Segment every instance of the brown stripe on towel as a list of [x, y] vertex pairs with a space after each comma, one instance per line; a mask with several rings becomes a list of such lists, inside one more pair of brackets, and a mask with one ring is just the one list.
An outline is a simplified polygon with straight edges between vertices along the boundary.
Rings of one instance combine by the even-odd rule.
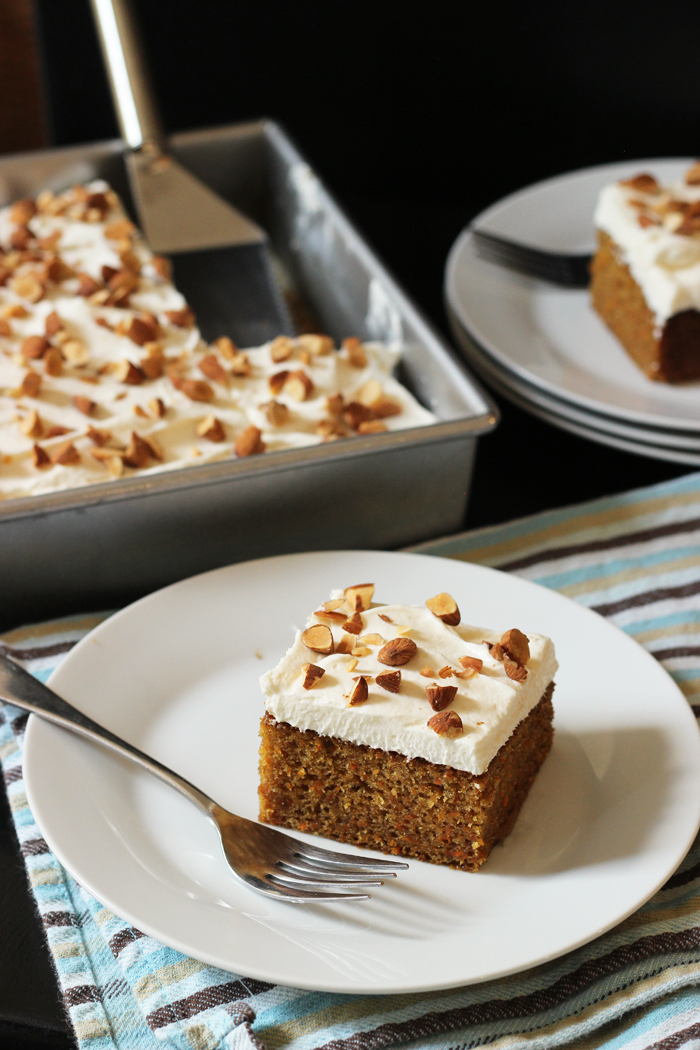
[[646, 1047], [645, 1050], [678, 1050], [692, 1039], [700, 1035], [700, 1022], [697, 1022], [687, 1028], [676, 1032]]
[[156, 1030], [174, 1022], [190, 1018], [213, 1007], [235, 1001], [274, 987], [274, 984], [253, 980], [247, 980], [248, 988], [240, 980], [210, 987], [185, 998], [162, 1007], [145, 1017], [152, 1030]]
[[78, 926], [79, 924], [76, 918], [68, 911], [53, 911], [42, 915], [42, 919], [43, 925], [47, 928], [51, 927]]
[[82, 985], [65, 989], [64, 994], [65, 1002], [68, 1007], [71, 1007], [91, 1002], [100, 1002], [100, 997], [95, 985]]
[[678, 647], [659, 650], [649, 652], [659, 661], [680, 657], [695, 656], [700, 656], [700, 646], [678, 646]]
[[418, 1040], [442, 1032], [446, 1032], [469, 1025], [473, 1026], [507, 1020], [522, 1018], [523, 1023], [570, 1000], [595, 982], [655, 956], [700, 948], [700, 928], [694, 927], [683, 932], [659, 934], [645, 937], [629, 945], [622, 945], [601, 958], [588, 960], [572, 973], [565, 975], [548, 987], [529, 994], [508, 999], [493, 999], [403, 1022], [381, 1025], [374, 1030], [356, 1034], [344, 1039], [334, 1039], [315, 1050], [376, 1050], [394, 1043]]
[[591, 607], [602, 616], [611, 616], [631, 608], [639, 607], [670, 599], [678, 599], [692, 596], [700, 593], [700, 581], [693, 582], [675, 587], [661, 588], [640, 593], [621, 600]]
[[108, 943], [111, 951], [116, 959], [120, 952], [128, 945], [145, 936], [140, 930], [133, 928], [121, 930], [110, 938]]
[[39, 838], [37, 839], [29, 840], [21, 844], [20, 850], [23, 857], [43, 855], [49, 852], [49, 847], [45, 840]]
[[668, 536], [700, 530], [700, 519], [696, 518], [654, 528], [614, 536], [610, 538], [546, 549], [505, 563], [499, 563], [498, 567], [503, 571], [515, 571], [536, 565], [542, 562], [557, 560], [571, 556], [613, 549]]
[[45, 658], [65, 653], [71, 650], [77, 643], [79, 639], [75, 639], [50, 645], [24, 648], [13, 647], [0, 642], [0, 653], [15, 660], [19, 660], [24, 662], [37, 659]]

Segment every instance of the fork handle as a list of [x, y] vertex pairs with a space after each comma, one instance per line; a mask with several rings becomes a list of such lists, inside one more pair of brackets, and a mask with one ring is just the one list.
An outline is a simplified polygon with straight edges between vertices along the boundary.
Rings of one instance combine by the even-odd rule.
[[13, 661], [0, 654], [0, 699], [86, 738], [132, 761], [175, 788], [206, 812], [211, 818], [218, 807], [215, 802], [194, 785], [163, 764], [147, 755], [81, 712]]

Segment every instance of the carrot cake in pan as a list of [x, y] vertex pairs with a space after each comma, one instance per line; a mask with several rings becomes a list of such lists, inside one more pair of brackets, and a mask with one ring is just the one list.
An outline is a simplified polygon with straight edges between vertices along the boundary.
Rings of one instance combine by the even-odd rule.
[[595, 214], [598, 247], [592, 263], [591, 293], [593, 306], [633, 359], [652, 380], [678, 382], [700, 378], [700, 165], [699, 161], [687, 171], [683, 182], [663, 187], [653, 175], [645, 173], [605, 187], [601, 192]]
[[260, 820], [392, 854], [477, 872], [494, 846], [508, 835], [552, 742], [552, 696], [557, 665], [552, 642], [546, 637], [513, 629], [498, 633], [462, 624], [456, 602], [448, 593], [429, 598], [424, 606], [372, 604], [374, 587], [367, 583], [338, 592], [313, 613], [280, 663], [261, 677], [266, 711], [261, 723], [260, 776]]
[[436, 419], [391, 375], [400, 355], [399, 348], [347, 338], [339, 349], [327, 335], [312, 334], [278, 338], [262, 347], [239, 350], [225, 333], [210, 346], [201, 339], [193, 312], [171, 282], [168, 260], [152, 254], [107, 183], [95, 182], [57, 195], [48, 191], [0, 210], [0, 499], [26, 496], [201, 463], [434, 423]]

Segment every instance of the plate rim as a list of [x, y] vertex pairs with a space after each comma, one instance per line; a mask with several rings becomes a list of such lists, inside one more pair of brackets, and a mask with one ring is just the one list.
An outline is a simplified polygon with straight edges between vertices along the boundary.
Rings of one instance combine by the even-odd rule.
[[[679, 865], [689, 850], [700, 828], [700, 797], [697, 798], [692, 829], [674, 852], [672, 866], [666, 864], [663, 875], [639, 898], [612, 920], [565, 946], [532, 959], [524, 966], [518, 965], [465, 980], [464, 976], [448, 981], [411, 983], [401, 982], [378, 987], [339, 980], [323, 983], [306, 981], [297, 973], [293, 980], [271, 975], [270, 971], [244, 966], [246, 976], [286, 986], [338, 994], [420, 994], [478, 984], [523, 972], [558, 958], [587, 944], [621, 923], [651, 898]], [[101, 893], [90, 878], [85, 878], [77, 872], [54, 837], [53, 830], [44, 827], [37, 812], [41, 807], [34, 794], [31, 770], [36, 734], [46, 730], [50, 741], [52, 733], [60, 733], [61, 729], [30, 715], [25, 736], [25, 785], [30, 808], [53, 853], [70, 874], [94, 897], [117, 915], [158, 941], [208, 965], [231, 971], [232, 964], [168, 934], [136, 913]], [[86, 634], [47, 679], [49, 686], [67, 661], [74, 662], [96, 633], [110, 630], [115, 621], [129, 615], [134, 606], [141, 606], [168, 592], [202, 578], [224, 573], [236, 567], [312, 557], [344, 554], [357, 555], [378, 554], [384, 557], [437, 558], [449, 562], [454, 559], [419, 552], [399, 551], [336, 550], [332, 551], [292, 553], [238, 563], [201, 573], [169, 585], [141, 598], [120, 610]], [[680, 689], [649, 652], [621, 629], [592, 610], [555, 591], [520, 576], [512, 576], [513, 580], [576, 607], [580, 614], [594, 618], [635, 646], [639, 657], [664, 673], [680, 701], [678, 711], [687, 712], [688, 725], [696, 729], [696, 721]], [[472, 569], [504, 577], [512, 575], [477, 563], [461, 562]], [[697, 768], [700, 772], [700, 737], [695, 744]], [[90, 748], [89, 742], [76, 737], [79, 745]]]
[[[457, 290], [457, 270], [473, 238], [473, 230], [488, 223], [489, 219], [506, 207], [528, 196], [568, 179], [625, 167], [633, 170], [641, 166], [649, 167], [663, 163], [688, 164], [693, 162], [693, 158], [671, 157], [658, 157], [606, 163], [567, 171], [527, 185], [493, 202], [475, 216], [460, 232], [451, 245], [445, 264], [443, 286], [444, 299], [462, 326], [484, 351], [502, 368], [517, 374], [519, 378], [557, 398], [597, 414], [654, 428], [700, 433], [700, 424], [690, 419], [686, 422], [664, 415], [651, 415], [640, 410], [615, 407], [560, 386], [528, 370], [508, 357], [505, 352], [474, 324], [460, 300]], [[507, 277], [508, 271], [502, 273]]]

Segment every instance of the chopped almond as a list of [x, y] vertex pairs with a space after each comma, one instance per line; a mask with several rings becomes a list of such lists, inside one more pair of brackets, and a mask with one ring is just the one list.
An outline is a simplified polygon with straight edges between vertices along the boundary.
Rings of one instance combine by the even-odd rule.
[[447, 592], [443, 592], [426, 601], [426, 605], [432, 613], [446, 624], [451, 626], [455, 626], [459, 624], [461, 618], [459, 609], [454, 599]]
[[342, 624], [344, 630], [355, 635], [360, 635], [364, 626], [362, 618], [359, 612], [356, 612]]
[[401, 404], [392, 398], [384, 397], [373, 403], [372, 410], [377, 419], [381, 419], [401, 414], [403, 410]]
[[156, 340], [158, 333], [157, 325], [152, 323], [148, 320], [138, 317], [132, 317], [124, 326], [121, 330], [122, 333], [137, 345], [142, 346], [148, 343]]
[[195, 315], [188, 305], [179, 310], [165, 311], [165, 315], [174, 326], [185, 328], [190, 328], [194, 326], [195, 320]]
[[341, 639], [336, 648], [336, 652], [342, 654], [350, 654], [356, 645], [356, 638], [353, 636], [348, 634], [344, 634]]
[[353, 671], [357, 667], [358, 663], [358, 658], [351, 658], [345, 666], [345, 670], [349, 673]]
[[44, 438], [48, 440], [48, 439], [60, 436], [70, 432], [69, 428], [64, 427], [59, 425], [53, 425], [45, 432]]
[[346, 405], [343, 411], [343, 419], [350, 428], [354, 430], [358, 430], [359, 426], [363, 423], [374, 419], [374, 411], [356, 401], [352, 401]]
[[292, 356], [294, 349], [294, 342], [289, 337], [283, 336], [279, 336], [273, 340], [270, 346], [270, 352], [271, 360], [275, 363], [286, 361]]
[[304, 334], [297, 337], [296, 341], [296, 345], [306, 350], [312, 357], [325, 355], [332, 351], [334, 346], [334, 342], [332, 338], [326, 335], [312, 334]]
[[359, 676], [355, 681], [356, 683], [349, 698], [349, 706], [357, 706], [365, 702], [368, 698], [368, 685], [366, 680], [363, 676]]
[[33, 449], [33, 464], [37, 469], [41, 469], [50, 466], [51, 461], [49, 456], [43, 448], [37, 444], [34, 444]]
[[268, 384], [271, 391], [274, 395], [279, 394], [282, 390], [290, 373], [288, 370], [283, 370], [274, 374], [268, 378]]
[[78, 395], [73, 396], [73, 403], [78, 410], [83, 414], [87, 416], [91, 416], [96, 408], [95, 402], [84, 396]]
[[313, 394], [314, 388], [313, 382], [310, 378], [302, 369], [289, 373], [286, 379], [284, 385], [285, 392], [291, 397], [299, 401], [307, 400]]
[[522, 682], [526, 680], [528, 673], [526, 668], [517, 661], [513, 660], [506, 654], [504, 656], [504, 667], [506, 674], [509, 678], [518, 682]]
[[655, 177], [647, 173], [642, 173], [627, 180], [621, 180], [621, 184], [639, 192], [651, 194], [656, 194], [660, 192], [661, 188]]
[[455, 699], [457, 692], [457, 686], [444, 686], [436, 684], [432, 684], [425, 687], [426, 694], [433, 710], [440, 711], [447, 707]]
[[198, 366], [201, 372], [209, 379], [215, 382], [221, 383], [225, 383], [228, 377], [226, 372], [214, 354], [209, 354], [201, 359]]
[[56, 347], [51, 347], [44, 355], [45, 373], [53, 377], [60, 375], [63, 369], [63, 357], [60, 351]]
[[86, 365], [90, 358], [90, 352], [86, 345], [82, 340], [70, 338], [61, 342], [61, 354], [67, 362], [76, 366]]
[[9, 216], [11, 222], [17, 225], [26, 226], [31, 219], [37, 213], [37, 207], [35, 201], [30, 198], [22, 198], [14, 202], [10, 209]]
[[214, 399], [214, 391], [207, 381], [188, 379], [186, 380], [181, 380], [179, 384], [179, 389], [190, 399], [195, 401], [206, 402]]
[[19, 424], [21, 431], [29, 437], [36, 438], [40, 437], [43, 432], [43, 425], [40, 416], [36, 410], [32, 410]]
[[315, 611], [313, 614], [322, 619], [325, 619], [342, 624], [347, 618], [345, 612], [329, 611], [323, 608]]
[[83, 297], [87, 297], [91, 296], [100, 290], [100, 285], [89, 275], [83, 272], [77, 274], [79, 281], [79, 285], [77, 294]]
[[356, 644], [351, 651], [351, 655], [359, 658], [371, 655], [371, 650], [368, 646]]
[[304, 645], [309, 649], [327, 656], [332, 653], [334, 649], [333, 637], [330, 628], [322, 624], [315, 624], [305, 630], [302, 634], [301, 639]]
[[433, 668], [428, 666], [424, 666], [420, 671], [420, 675], [429, 678], [436, 678], [436, 673]]
[[388, 672], [383, 672], [377, 675], [376, 681], [379, 686], [389, 692], [394, 693], [399, 693], [400, 689], [402, 675], [400, 670]]
[[289, 421], [290, 415], [289, 408], [282, 403], [272, 400], [259, 407], [264, 411], [267, 420], [270, 425], [275, 427], [284, 425]]
[[209, 415], [199, 422], [196, 429], [198, 436], [203, 437], [212, 442], [221, 442], [225, 440], [226, 435], [223, 425], [220, 420], [213, 415]]
[[472, 670], [477, 673], [481, 673], [483, 666], [483, 660], [481, 659], [469, 656], [459, 657], [459, 662], [465, 670]]
[[367, 435], [388, 432], [388, 427], [379, 420], [369, 420], [360, 423], [357, 428], [357, 433], [360, 435]]
[[384, 644], [386, 640], [380, 635], [376, 633], [372, 633], [363, 635], [357, 640], [363, 645], [376, 646], [380, 646]]
[[386, 643], [377, 655], [377, 659], [383, 664], [391, 666], [401, 666], [409, 662], [417, 654], [417, 647], [415, 642], [411, 639], [399, 637], [392, 640]]
[[311, 663], [303, 664], [301, 669], [302, 673], [302, 687], [306, 690], [310, 690], [318, 680], [324, 676], [325, 670], [317, 665]]
[[119, 219], [107, 225], [104, 230], [105, 237], [110, 240], [120, 241], [129, 239], [135, 231], [135, 225], [127, 219]]
[[366, 353], [362, 344], [358, 338], [351, 337], [343, 340], [342, 347], [346, 352], [350, 365], [355, 368], [361, 369], [366, 367], [368, 362]]
[[37, 359], [42, 357], [46, 351], [50, 349], [51, 345], [49, 341], [44, 336], [30, 336], [25, 338], [20, 345], [20, 353], [26, 360]]
[[142, 385], [144, 376], [140, 368], [127, 359], [123, 359], [117, 366], [114, 372], [115, 377], [118, 381], [128, 385]]
[[39, 393], [41, 385], [41, 375], [31, 370], [25, 374], [20, 387], [20, 393], [25, 396], [32, 398], [36, 398]]
[[11, 337], [13, 333], [11, 326], [7, 320], [3, 318], [0, 318], [0, 336], [5, 337]]
[[151, 446], [139, 435], [132, 430], [130, 443], [122, 457], [124, 463], [128, 466], [137, 469], [144, 467], [152, 456], [153, 452]]
[[166, 414], [166, 407], [161, 398], [154, 398], [148, 401], [148, 406], [151, 411], [156, 417], [161, 418]]
[[231, 360], [230, 364], [231, 374], [239, 378], [244, 378], [251, 375], [252, 367], [247, 354], [239, 351]]
[[512, 629], [503, 634], [500, 640], [500, 644], [504, 652], [513, 660], [523, 666], [525, 666], [530, 658], [530, 652], [528, 639], [522, 632], [517, 629]]
[[81, 458], [79, 452], [71, 442], [68, 442], [55, 449], [51, 456], [51, 460], [55, 464], [70, 465], [74, 465], [80, 462]]
[[435, 732], [439, 735], [452, 739], [456, 738], [462, 735], [463, 731], [463, 724], [459, 715], [453, 711], [443, 711], [433, 716], [428, 720], [427, 725]]
[[454, 671], [452, 667], [447, 665], [438, 670], [438, 676], [443, 679], [455, 676], [454, 675]]
[[345, 600], [351, 611], [364, 611], [370, 608], [375, 589], [374, 583], [362, 583], [364, 584], [350, 586], [344, 589], [344, 594]]
[[345, 603], [345, 598], [339, 598], [337, 599], [331, 599], [323, 602], [323, 608], [328, 611], [334, 611], [340, 609]]
[[90, 427], [87, 432], [87, 437], [96, 445], [100, 447], [104, 445], [111, 437], [111, 433], [101, 431], [93, 427]]
[[238, 457], [246, 457], [255, 454], [259, 454], [265, 451], [266, 446], [261, 439], [261, 430], [253, 425], [250, 425], [240, 432], [235, 442], [234, 451]]

